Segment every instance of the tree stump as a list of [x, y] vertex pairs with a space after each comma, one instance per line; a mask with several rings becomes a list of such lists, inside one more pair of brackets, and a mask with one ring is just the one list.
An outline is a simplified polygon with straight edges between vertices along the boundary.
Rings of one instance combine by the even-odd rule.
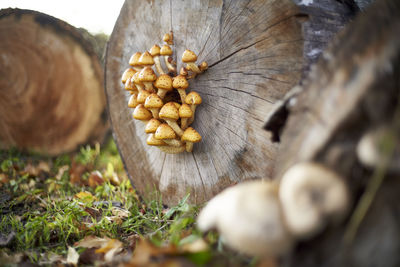
[[[289, 89], [299, 82], [307, 55], [304, 54], [304, 39], [301, 22], [306, 16], [296, 4], [289, 0], [251, 1], [145, 1], [127, 0], [123, 6], [108, 45], [106, 60], [106, 90], [113, 132], [127, 171], [135, 188], [143, 195], [147, 195], [156, 188], [160, 190], [166, 204], [177, 203], [186, 193], [191, 193], [190, 202], [200, 203], [204, 202], [229, 185], [248, 179], [258, 179], [271, 177], [278, 146], [270, 141], [270, 134], [262, 129], [266, 115], [271, 109], [276, 101], [282, 98]], [[181, 53], [186, 49], [192, 49], [198, 56], [198, 62], [207, 61], [210, 67], [207, 71], [190, 81], [189, 91], [193, 90], [199, 93], [203, 99], [202, 105], [197, 109], [194, 127], [203, 137], [202, 142], [195, 145], [193, 153], [185, 153], [174, 155], [162, 153], [156, 148], [147, 146], [143, 123], [132, 120], [132, 111], [127, 107], [128, 93], [124, 90], [120, 80], [122, 73], [128, 66], [129, 57], [135, 52], [144, 52], [154, 45], [162, 43], [161, 36], [171, 31], [174, 35], [174, 54], [179, 70]], [[346, 14], [341, 17], [331, 16], [325, 19], [329, 24], [343, 25]]]
[[101, 141], [109, 127], [107, 120], [106, 103], [103, 87], [103, 74], [99, 59], [89, 44], [82, 36], [77, 29], [58, 19], [35, 11], [15, 9], [5, 9], [0, 12], [0, 86], [0, 148], [8, 148], [14, 146], [22, 149], [31, 150], [45, 154], [54, 155], [75, 150], [80, 144]]
[[[275, 177], [279, 177], [294, 164], [305, 161], [316, 161], [330, 168], [345, 178], [350, 187], [355, 206], [364, 192], [369, 190], [367, 185], [374, 175], [375, 169], [362, 164], [356, 152], [357, 145], [366, 133], [383, 125], [392, 125], [397, 132], [394, 145], [399, 147], [400, 141], [400, 78], [400, 3], [395, 0], [382, 0], [373, 4], [341, 33], [332, 44], [329, 49], [322, 54], [318, 63], [304, 82], [297, 97], [292, 98], [287, 121], [283, 131], [276, 164]], [[398, 252], [400, 248], [399, 228], [399, 186], [398, 173], [386, 170], [385, 180], [372, 203], [371, 207], [360, 226], [354, 240], [350, 243], [344, 243], [344, 233], [349, 231], [350, 217], [343, 225], [329, 229], [324, 234], [300, 244], [291, 256], [286, 259], [284, 266], [399, 266], [400, 260]], [[397, 157], [397, 167], [400, 164]]]

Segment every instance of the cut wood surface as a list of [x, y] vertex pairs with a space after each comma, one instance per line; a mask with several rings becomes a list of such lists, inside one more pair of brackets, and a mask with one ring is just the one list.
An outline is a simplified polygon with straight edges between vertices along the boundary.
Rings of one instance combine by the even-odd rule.
[[35, 11], [15, 9], [0, 10], [0, 148], [16, 147], [46, 154], [54, 155], [75, 150], [79, 145], [102, 140], [108, 128], [105, 97], [103, 87], [103, 75], [100, 61], [90, 46], [82, 37], [78, 30], [64, 22], [55, 18]]
[[[204, 202], [229, 185], [248, 179], [270, 178], [275, 161], [277, 145], [270, 141], [270, 134], [262, 129], [265, 117], [276, 101], [282, 98], [289, 89], [299, 82], [304, 64], [302, 27], [301, 22], [304, 17], [299, 8], [290, 0], [252, 1], [141, 1], [127, 0], [122, 8], [108, 46], [106, 58], [106, 90], [113, 132], [127, 171], [135, 187], [140, 193], [145, 195], [154, 188], [158, 188], [167, 204], [177, 203], [186, 193], [191, 193], [190, 201], [199, 203]], [[204, 73], [191, 80], [189, 90], [197, 91], [203, 99], [203, 103], [197, 108], [195, 122], [193, 126], [203, 137], [202, 142], [195, 144], [193, 153], [184, 153], [176, 155], [166, 154], [156, 148], [145, 145], [146, 136], [143, 123], [132, 119], [132, 109], [127, 108], [128, 94], [123, 88], [120, 78], [123, 72], [128, 66], [128, 60], [135, 51], [144, 52], [155, 44], [162, 44], [162, 36], [172, 30], [174, 34], [174, 56], [180, 68], [180, 57], [185, 49], [190, 49], [198, 55], [198, 62], [207, 61], [210, 68]]]

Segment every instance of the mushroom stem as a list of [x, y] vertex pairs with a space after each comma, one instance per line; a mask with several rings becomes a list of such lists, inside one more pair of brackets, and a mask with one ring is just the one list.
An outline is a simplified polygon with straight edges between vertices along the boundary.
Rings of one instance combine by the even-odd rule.
[[192, 152], [193, 150], [193, 142], [191, 142], [187, 141], [186, 144], [186, 151], [188, 152]]
[[194, 120], [195, 116], [195, 113], [197, 105], [192, 105], [194, 104], [190, 105], [191, 109], [193, 113], [192, 117], [190, 119], [189, 117], [188, 125], [192, 124]]
[[184, 147], [182, 142], [180, 140], [174, 139], [164, 139], [163, 141], [169, 145], [175, 147]]
[[166, 121], [169, 126], [173, 129], [176, 134], [180, 137], [183, 135], [183, 131], [180, 127], [175, 120], [169, 119], [165, 119], [167, 118], [163, 119]]
[[158, 88], [157, 96], [158, 95], [161, 99], [165, 99], [164, 98], [167, 93], [169, 91], [161, 88]]
[[184, 130], [189, 126], [188, 120], [190, 119], [188, 118], [181, 118], [181, 129]]
[[185, 151], [185, 146], [176, 147], [168, 146], [159, 146], [158, 148], [162, 151], [166, 153], [172, 154], [176, 154], [181, 153]]
[[197, 74], [202, 72], [196, 64], [192, 62], [188, 62], [186, 66], [186, 69], [195, 73], [197, 73]]
[[186, 95], [187, 97], [185, 89], [180, 89], [178, 88], [177, 90], [180, 96], [182, 103], [185, 103]]
[[176, 71], [175, 67], [169, 62], [171, 61], [172, 63], [172, 58], [168, 56], [164, 56], [165, 65], [166, 65], [169, 71], [175, 73]]
[[158, 56], [154, 56], [153, 60], [154, 59], [156, 69], [159, 74], [160, 75], [165, 74], [164, 70], [162, 68], [159, 56], [157, 55]]
[[149, 108], [149, 109], [153, 116], [153, 118], [158, 119], [159, 119], [159, 110], [161, 109], [157, 108]]
[[152, 84], [152, 82], [143, 82], [144, 85], [147, 91], [151, 93], [155, 93], [155, 90]]

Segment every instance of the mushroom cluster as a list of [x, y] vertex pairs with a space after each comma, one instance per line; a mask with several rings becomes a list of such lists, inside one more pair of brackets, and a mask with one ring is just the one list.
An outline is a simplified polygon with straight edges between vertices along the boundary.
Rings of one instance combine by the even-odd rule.
[[196, 107], [202, 103], [202, 99], [198, 93], [193, 91], [186, 93], [189, 86], [189, 80], [208, 69], [206, 61], [196, 66], [197, 56], [192, 50], [185, 50], [182, 56], [182, 62], [186, 64], [180, 70], [177, 75], [176, 64], [172, 59], [173, 51], [170, 45], [173, 45], [173, 32], [164, 35], [163, 41], [166, 43], [161, 47], [156, 44], [148, 51], [134, 53], [129, 60], [130, 67], [125, 70], [121, 79], [125, 89], [130, 92], [130, 97], [128, 103], [128, 107], [134, 109], [132, 117], [145, 123], [145, 132], [149, 135], [147, 139], [147, 144], [151, 146], [156, 146], [162, 151], [166, 153], [180, 153], [185, 151], [192, 152], [194, 143], [200, 142], [202, 138], [198, 132], [193, 128], [189, 126], [194, 122]]
[[219, 231], [224, 242], [233, 249], [252, 256], [267, 257], [273, 257], [282, 255], [288, 252], [297, 241], [311, 238], [320, 232], [328, 225], [341, 222], [347, 214], [350, 206], [350, 196], [344, 179], [333, 171], [316, 162], [301, 162], [291, 167], [279, 181], [258, 181], [246, 182], [229, 188], [223, 191], [211, 200], [200, 213], [197, 221], [200, 230], [205, 231], [215, 229]]

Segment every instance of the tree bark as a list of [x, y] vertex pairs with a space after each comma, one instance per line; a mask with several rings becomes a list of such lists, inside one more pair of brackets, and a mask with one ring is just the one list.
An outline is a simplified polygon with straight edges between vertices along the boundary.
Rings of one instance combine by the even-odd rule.
[[[345, 178], [350, 187], [355, 207], [364, 191], [369, 190], [366, 186], [374, 174], [374, 170], [362, 164], [356, 154], [356, 148], [360, 139], [369, 131], [385, 125], [395, 126], [399, 122], [400, 90], [400, 5], [398, 1], [382, 0], [373, 4], [341, 33], [324, 53], [303, 84], [297, 97], [291, 99], [292, 106], [288, 111], [288, 119], [282, 134], [274, 177], [279, 179], [285, 171], [298, 162], [315, 161], [327, 166]], [[348, 229], [349, 218], [343, 225], [330, 229], [314, 239], [300, 244], [291, 256], [286, 259], [284, 266], [398, 266], [400, 262], [399, 254], [400, 244], [399, 210], [397, 204], [400, 200], [398, 192], [399, 185], [398, 174], [387, 171], [384, 182], [373, 200], [370, 210], [362, 222], [355, 238], [350, 245], [343, 242], [344, 234]], [[400, 139], [398, 127], [394, 145], [399, 147]]]
[[[127, 171], [135, 188], [145, 196], [155, 188], [160, 190], [165, 202], [169, 204], [177, 203], [186, 193], [191, 193], [190, 202], [202, 203], [228, 186], [247, 179], [261, 179], [271, 177], [276, 155], [277, 145], [270, 141], [270, 134], [262, 129], [266, 114], [270, 111], [274, 103], [283, 97], [290, 88], [299, 82], [307, 56], [303, 53], [304, 41], [301, 22], [309, 18], [296, 4], [288, 0], [250, 1], [125, 1], [109, 42], [106, 58], [106, 90], [113, 132]], [[143, 52], [156, 43], [161, 44], [163, 34], [172, 30], [174, 34], [175, 46], [174, 56], [180, 68], [180, 56], [185, 49], [192, 49], [198, 56], [198, 62], [207, 61], [210, 68], [204, 73], [191, 80], [189, 90], [197, 91], [203, 99], [203, 103], [197, 108], [195, 122], [193, 126], [203, 137], [202, 143], [195, 144], [193, 153], [185, 153], [174, 155], [167, 154], [145, 144], [146, 137], [142, 123], [132, 119], [132, 111], [127, 107], [128, 93], [124, 90], [120, 80], [121, 75], [128, 66], [129, 57], [136, 51]], [[336, 25], [342, 25], [344, 21], [338, 21]], [[329, 22], [335, 21], [334, 16]]]
[[0, 12], [0, 88], [0, 148], [7, 148], [15, 146], [21, 149], [31, 150], [45, 154], [54, 155], [74, 150], [81, 144], [98, 142], [102, 140], [109, 127], [107, 120], [106, 103], [103, 88], [103, 75], [99, 59], [93, 51], [92, 47], [84, 40], [78, 30], [64, 22], [50, 16], [35, 11], [15, 9], [5, 9]]

